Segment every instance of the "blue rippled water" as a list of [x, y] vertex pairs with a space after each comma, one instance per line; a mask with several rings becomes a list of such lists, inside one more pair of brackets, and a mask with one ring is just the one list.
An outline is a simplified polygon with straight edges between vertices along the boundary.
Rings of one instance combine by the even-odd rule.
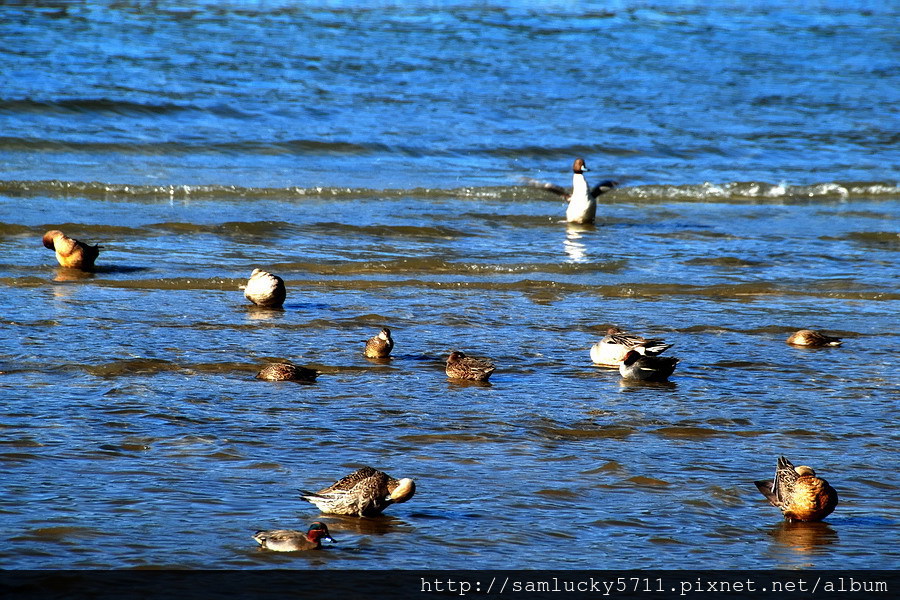
[[543, 173], [563, 177], [573, 155], [585, 155], [598, 172], [632, 184], [720, 184], [738, 181], [803, 184], [843, 181], [896, 181], [898, 134], [895, 6], [878, 2], [744, 3], [520, 2], [378, 3], [362, 8], [351, 3], [252, 3], [189, 2], [174, 4], [67, 2], [41, 4], [11, 2], [0, 8], [2, 78], [0, 156], [6, 179], [88, 181], [132, 184], [214, 184], [250, 187], [365, 187], [377, 189], [504, 184]]
[[[86, 2], [0, 2], [0, 565], [4, 568], [545, 568], [896, 569], [898, 492], [898, 201], [898, 8], [884, 2], [374, 2]], [[364, 463], [417, 480], [417, 495], [378, 520], [321, 516], [296, 490], [326, 485]], [[634, 386], [590, 362], [588, 350], [611, 325], [666, 339], [681, 360], [669, 386]], [[771, 477], [779, 454], [816, 467], [839, 491], [842, 502], [824, 524], [785, 523], [752, 484]], [[585, 156], [591, 180], [618, 179], [619, 188], [601, 197], [597, 226], [566, 226], [561, 199], [522, 184], [523, 176], [568, 185], [574, 157]], [[317, 553], [290, 555], [259, 551], [249, 535], [263, 527], [304, 528], [313, 518], [327, 521], [339, 544]], [[103, 247], [94, 274], [59, 268], [40, 236], [53, 227]], [[257, 266], [282, 275], [289, 289], [284, 311], [255, 310], [238, 289]], [[490, 386], [464, 386], [445, 379], [442, 361], [456, 347], [498, 363]], [[261, 364], [287, 359], [321, 371], [315, 386], [255, 381]], [[843, 347], [804, 351], [784, 344], [789, 333], [807, 326], [843, 337]], [[388, 364], [366, 361], [360, 343], [386, 325], [393, 328], [398, 348]]]

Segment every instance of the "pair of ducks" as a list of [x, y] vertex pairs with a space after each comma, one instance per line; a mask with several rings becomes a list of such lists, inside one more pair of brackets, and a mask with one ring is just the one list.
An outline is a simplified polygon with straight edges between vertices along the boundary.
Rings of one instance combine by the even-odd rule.
[[[448, 356], [445, 368], [445, 372], [449, 378], [474, 381], [487, 381], [495, 369], [494, 365], [488, 361], [469, 357], [461, 351], [454, 351]], [[257, 374], [257, 378], [275, 381], [314, 381], [318, 374], [317, 370], [286, 363], [273, 363], [266, 366]], [[364, 349], [364, 354], [367, 358], [376, 359], [383, 359], [388, 358], [394, 346], [390, 328], [384, 327], [377, 335], [367, 340]]]
[[[271, 363], [260, 370], [256, 377], [260, 379], [275, 381], [291, 381], [314, 382], [319, 373], [317, 370], [288, 363]], [[364, 349], [364, 354], [367, 358], [382, 359], [388, 358], [394, 346], [390, 328], [384, 327], [377, 335], [367, 340]]]
[[[301, 490], [301, 498], [315, 505], [324, 513], [346, 515], [361, 517], [374, 517], [381, 514], [388, 506], [405, 502], [412, 498], [416, 490], [415, 482], [410, 478], [396, 479], [369, 466], [365, 466], [339, 480], [333, 484], [317, 492], [306, 492]], [[335, 542], [324, 523], [318, 521], [313, 523], [306, 532], [282, 529], [258, 531], [252, 536], [262, 548], [283, 552], [309, 550], [321, 548], [321, 540], [326, 539]]]

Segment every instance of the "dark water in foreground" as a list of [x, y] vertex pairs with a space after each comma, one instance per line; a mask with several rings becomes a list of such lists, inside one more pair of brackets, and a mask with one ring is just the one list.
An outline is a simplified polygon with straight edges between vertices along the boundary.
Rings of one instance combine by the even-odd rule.
[[[6, 2], [0, 9], [2, 77], [0, 154], [0, 565], [4, 568], [534, 568], [893, 569], [897, 567], [898, 455], [898, 249], [896, 12], [887, 7], [848, 2], [788, 8], [777, 2], [672, 9], [626, 3], [446, 5], [420, 8], [179, 3], [179, 8], [86, 2], [57, 7]], [[250, 535], [259, 528], [303, 528], [320, 515], [296, 491], [325, 485], [364, 463], [417, 481], [418, 495], [377, 520], [323, 517], [339, 543], [323, 552], [287, 555], [257, 551]], [[591, 366], [587, 349], [612, 325], [669, 340], [681, 361], [669, 386], [624, 386], [616, 372]], [[751, 483], [771, 476], [779, 454], [815, 467], [840, 492], [841, 504], [825, 524], [786, 524]], [[596, 179], [617, 177], [624, 185], [603, 198], [596, 227], [566, 227], [560, 202], [518, 184], [521, 175], [565, 182], [574, 156], [585, 155]], [[104, 246], [97, 273], [84, 278], [58, 268], [39, 238], [50, 227]], [[237, 290], [256, 266], [277, 272], [289, 285], [285, 311], [254, 310]], [[499, 366], [489, 386], [458, 385], [445, 379], [442, 362], [452, 348], [491, 358]], [[278, 358], [321, 369], [316, 385], [259, 382], [252, 377], [261, 365]], [[845, 338], [842, 349], [800, 350], [783, 343], [790, 332], [806, 326]], [[393, 361], [381, 365], [362, 358], [362, 342], [387, 324], [398, 342]]]

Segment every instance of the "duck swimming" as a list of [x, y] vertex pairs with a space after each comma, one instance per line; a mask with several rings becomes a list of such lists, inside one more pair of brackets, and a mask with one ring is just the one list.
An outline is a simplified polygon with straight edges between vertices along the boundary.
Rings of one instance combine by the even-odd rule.
[[774, 481], [754, 481], [756, 486], [772, 505], [780, 508], [785, 519], [791, 521], [820, 521], [833, 512], [838, 503], [838, 493], [823, 479], [819, 478], [811, 467], [805, 466], [796, 467], [782, 455], [778, 460]]
[[246, 285], [241, 287], [244, 291], [245, 297], [256, 305], [271, 308], [280, 308], [284, 303], [286, 296], [286, 288], [282, 278], [260, 269], [254, 269]]
[[453, 351], [447, 358], [445, 372], [448, 377], [452, 379], [458, 379], [474, 381], [487, 381], [495, 369], [495, 365], [488, 361], [469, 357], [460, 351]]
[[334, 543], [335, 541], [331, 536], [326, 525], [321, 522], [313, 522], [306, 533], [294, 530], [273, 530], [257, 531], [252, 538], [259, 543], [261, 548], [281, 552], [288, 552], [321, 549], [321, 539], [326, 539]]
[[603, 366], [618, 367], [629, 350], [634, 350], [646, 356], [656, 356], [672, 346], [659, 339], [647, 339], [637, 335], [626, 333], [617, 327], [612, 327], [607, 330], [606, 336], [590, 348], [590, 355], [593, 363]]
[[794, 333], [787, 338], [786, 343], [797, 346], [815, 347], [838, 346], [842, 345], [842, 339], [824, 335], [816, 331], [807, 329], [803, 329]]
[[391, 504], [407, 502], [415, 493], [416, 487], [413, 480], [406, 478], [398, 480], [369, 466], [365, 466], [346, 476], [330, 486], [316, 492], [306, 492], [301, 490], [301, 498], [315, 505], [324, 513], [371, 517], [379, 515]]
[[60, 266], [84, 270], [93, 270], [101, 245], [90, 245], [69, 237], [59, 230], [49, 230], [43, 236], [42, 241], [44, 246], [55, 251], [56, 258]]
[[389, 328], [385, 327], [378, 334], [367, 341], [365, 346], [364, 353], [367, 358], [387, 358], [394, 347], [394, 342], [391, 336], [391, 332]]
[[590, 188], [584, 174], [588, 169], [583, 158], [576, 158], [573, 164], [573, 186], [571, 191], [554, 184], [530, 180], [526, 180], [529, 185], [550, 191], [565, 198], [568, 203], [566, 214], [566, 222], [583, 224], [594, 223], [596, 214], [596, 199], [602, 194], [616, 187], [618, 182], [610, 180], [605, 180]]
[[671, 357], [646, 356], [633, 349], [626, 353], [619, 367], [620, 374], [623, 380], [653, 382], [665, 382], [674, 371], [679, 359]]
[[288, 363], [271, 363], [263, 367], [257, 374], [255, 378], [272, 381], [300, 381], [311, 382], [315, 380], [318, 374], [317, 370], [305, 367], [298, 366]]

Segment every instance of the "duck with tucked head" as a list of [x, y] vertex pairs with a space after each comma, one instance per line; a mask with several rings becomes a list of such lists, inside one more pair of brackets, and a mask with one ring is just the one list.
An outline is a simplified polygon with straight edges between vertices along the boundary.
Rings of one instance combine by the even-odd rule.
[[380, 515], [388, 506], [405, 502], [412, 498], [416, 490], [414, 480], [407, 478], [398, 480], [369, 466], [365, 466], [339, 480], [335, 483], [317, 492], [308, 492], [301, 490], [301, 498], [315, 505], [324, 513], [369, 517]]
[[293, 381], [314, 382], [319, 372], [317, 370], [288, 363], [270, 363], [264, 367], [257, 373], [256, 378], [264, 380], [275, 381]]
[[596, 199], [602, 194], [616, 187], [618, 182], [610, 180], [605, 180], [590, 188], [584, 174], [588, 169], [583, 158], [576, 158], [573, 164], [573, 187], [571, 191], [554, 184], [527, 179], [529, 185], [543, 189], [564, 197], [568, 203], [566, 214], [566, 221], [572, 223], [587, 224], [595, 222], [597, 203]]
[[44, 234], [42, 240], [44, 246], [55, 251], [56, 258], [60, 266], [84, 270], [93, 270], [101, 247], [97, 245], [90, 245], [69, 237], [59, 230], [51, 230]]
[[394, 342], [391, 336], [391, 332], [389, 328], [385, 327], [378, 334], [367, 341], [365, 346], [364, 353], [367, 358], [388, 358], [394, 346]]
[[273, 530], [257, 531], [252, 538], [259, 543], [261, 548], [279, 552], [289, 552], [322, 549], [321, 540], [326, 539], [336, 544], [330, 534], [326, 525], [321, 522], [313, 522], [306, 533], [294, 530]]
[[448, 357], [446, 363], [445, 372], [448, 378], [475, 381], [487, 381], [495, 370], [495, 366], [490, 361], [468, 357], [465, 353], [459, 351], [453, 351]]
[[286, 289], [285, 284], [282, 278], [260, 269], [254, 269], [246, 285], [241, 287], [244, 291], [245, 297], [256, 305], [269, 308], [281, 308], [286, 298]]
[[803, 329], [794, 333], [787, 338], [786, 343], [797, 346], [814, 347], [840, 346], [842, 343], [842, 339], [825, 335], [813, 330]]
[[590, 355], [593, 363], [603, 366], [618, 367], [622, 362], [629, 350], [634, 350], [646, 356], [656, 356], [672, 346], [659, 339], [647, 339], [637, 335], [623, 332], [619, 327], [612, 327], [607, 330], [606, 336], [590, 348]]
[[645, 356], [636, 350], [629, 350], [625, 355], [619, 367], [620, 374], [623, 379], [629, 381], [660, 382], [665, 382], [674, 371], [679, 360], [674, 357]]
[[785, 519], [789, 521], [820, 521], [833, 512], [838, 503], [838, 495], [826, 480], [819, 478], [811, 467], [805, 465], [796, 467], [786, 458], [782, 456], [778, 459], [774, 480], [754, 482], [756, 486], [772, 505], [780, 508]]

